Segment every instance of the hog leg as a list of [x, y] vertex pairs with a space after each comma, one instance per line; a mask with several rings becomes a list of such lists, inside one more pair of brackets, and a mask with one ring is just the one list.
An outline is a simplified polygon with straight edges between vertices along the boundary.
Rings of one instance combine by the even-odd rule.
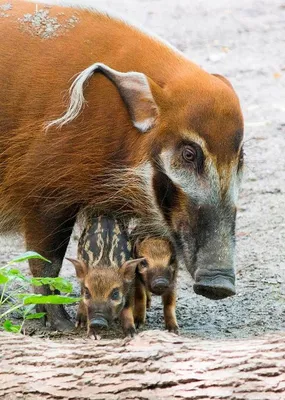
[[171, 332], [178, 333], [178, 328], [175, 309], [176, 309], [176, 295], [175, 290], [169, 290], [169, 291], [165, 293], [162, 297], [164, 309], [164, 314], [165, 326], [167, 330]]
[[81, 300], [78, 307], [77, 312], [76, 318], [76, 322], [75, 326], [78, 327], [83, 328], [87, 326], [87, 316], [86, 307], [83, 301]]
[[[25, 231], [26, 248], [37, 252], [52, 262], [50, 263], [35, 259], [29, 260], [30, 269], [34, 277], [57, 277], [59, 274], [73, 227], [75, 221], [75, 217], [56, 218], [44, 217], [42, 213], [37, 214], [36, 209], [31, 217], [26, 219], [24, 227]], [[69, 320], [69, 316], [62, 305], [56, 305], [46, 304], [38, 308], [47, 313], [45, 322], [49, 323], [51, 329], [61, 331], [74, 329], [73, 323]], [[35, 293], [39, 293], [45, 295], [58, 294], [58, 291], [52, 292], [48, 286], [34, 287]]]
[[132, 290], [127, 297], [125, 305], [121, 313], [121, 319], [123, 330], [125, 335], [133, 337], [135, 333], [134, 314], [134, 290]]
[[135, 290], [135, 300], [134, 319], [136, 328], [139, 328], [140, 326], [145, 324], [146, 316], [146, 312], [147, 296], [146, 289], [144, 285], [141, 281], [137, 279], [136, 281]]

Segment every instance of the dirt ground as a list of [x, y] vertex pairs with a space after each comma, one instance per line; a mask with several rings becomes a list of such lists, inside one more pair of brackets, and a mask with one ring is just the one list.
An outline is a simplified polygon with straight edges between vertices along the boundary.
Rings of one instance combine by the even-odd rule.
[[[237, 228], [237, 254], [236, 259], [237, 281], [237, 296], [223, 300], [212, 301], [194, 294], [190, 275], [182, 269], [179, 274], [177, 313], [181, 334], [201, 338], [234, 338], [254, 336], [285, 329], [285, 116], [285, 0], [238, 0], [195, 0], [122, 0], [94, 1], [90, 3], [109, 8], [153, 31], [164, 38], [209, 72], [222, 74], [231, 80], [240, 98], [245, 118], [245, 141], [246, 165], [243, 185], [240, 195]], [[23, 242], [20, 237], [0, 239], [1, 265], [24, 251]], [[164, 328], [161, 303], [157, 298], [148, 314], [146, 328]], [[66, 260], [62, 270], [62, 275], [74, 281], [76, 295], [79, 291], [72, 266]], [[76, 256], [76, 242], [73, 238], [68, 250], [68, 256]], [[70, 314], [74, 317], [75, 313], [74, 307], [69, 307]], [[112, 334], [120, 334], [119, 329]], [[22, 267], [28, 271], [27, 266]]]

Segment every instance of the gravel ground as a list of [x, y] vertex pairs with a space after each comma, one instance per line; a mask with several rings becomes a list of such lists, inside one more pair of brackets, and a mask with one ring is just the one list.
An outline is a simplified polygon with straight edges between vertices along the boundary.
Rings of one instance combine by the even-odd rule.
[[[237, 296], [216, 302], [193, 294], [191, 278], [186, 271], [181, 270], [179, 276], [177, 311], [181, 334], [204, 338], [223, 338], [248, 337], [285, 329], [285, 156], [285, 61], [284, 57], [285, 43], [285, 2], [280, 0], [255, 1], [247, 0], [215, 0], [198, 0], [191, 2], [187, 0], [120, 0], [92, 1], [92, 4], [109, 8], [155, 32], [183, 51], [189, 58], [210, 72], [223, 74], [231, 80], [240, 98], [245, 118], [245, 137], [246, 167], [244, 180], [240, 196], [237, 229], [237, 255], [236, 259], [237, 281]], [[23, 242], [20, 237], [0, 239], [1, 256], [0, 261], [3, 264], [24, 250]], [[160, 300], [156, 299], [148, 315], [146, 328], [163, 328], [163, 320]], [[76, 282], [72, 266], [65, 262], [61, 273]], [[73, 237], [68, 250], [68, 256], [76, 256], [76, 242]], [[69, 307], [70, 312], [74, 317], [74, 307]], [[80, 289], [76, 283], [76, 293]], [[115, 330], [113, 336], [119, 333]], [[28, 270], [27, 265], [22, 268]]]

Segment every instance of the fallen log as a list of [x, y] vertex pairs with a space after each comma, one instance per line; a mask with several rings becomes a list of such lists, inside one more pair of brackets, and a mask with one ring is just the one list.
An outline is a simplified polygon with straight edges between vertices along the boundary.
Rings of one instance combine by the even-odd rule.
[[0, 398], [7, 400], [23, 399], [27, 400], [56, 399], [97, 400], [116, 399], [120, 400], [139, 399], [182, 399], [285, 400], [285, 333], [274, 334], [270, 336], [240, 340], [230, 340], [210, 341], [187, 338], [160, 331], [148, 331], [138, 334], [134, 339], [92, 341], [91, 339], [75, 339], [71, 341], [54, 341], [4, 333], [0, 333]]

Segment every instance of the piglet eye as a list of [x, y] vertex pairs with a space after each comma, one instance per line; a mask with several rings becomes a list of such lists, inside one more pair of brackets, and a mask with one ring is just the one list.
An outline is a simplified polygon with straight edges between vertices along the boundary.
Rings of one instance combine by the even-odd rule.
[[145, 259], [141, 261], [141, 265], [144, 267], [147, 267], [148, 265], [147, 261]]
[[84, 287], [84, 296], [87, 300], [88, 299], [92, 296], [91, 295], [87, 287]]
[[140, 266], [143, 268], [147, 268], [148, 267], [148, 263], [146, 259], [145, 259], [140, 262]]
[[120, 292], [118, 288], [116, 288], [112, 290], [111, 294], [110, 298], [111, 296], [111, 299], [115, 301], [120, 299]]
[[146, 273], [148, 268], [148, 263], [146, 259], [144, 259], [139, 263], [138, 268], [138, 272], [142, 274]]
[[196, 159], [196, 155], [197, 155], [196, 151], [194, 147], [190, 145], [185, 145], [182, 152], [183, 159], [188, 163], [194, 162]]

